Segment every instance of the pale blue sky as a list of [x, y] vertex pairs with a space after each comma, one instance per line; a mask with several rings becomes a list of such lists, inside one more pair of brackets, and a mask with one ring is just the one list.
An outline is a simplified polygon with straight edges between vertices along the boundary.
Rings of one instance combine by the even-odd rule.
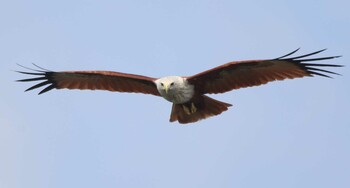
[[14, 0], [0, 2], [0, 82], [1, 86], [0, 125], [0, 188], [93, 188], [97, 187], [188, 188], [254, 188], [258, 187], [275, 188], [334, 188], [350, 188], [350, 76], [349, 66], [332, 70], [343, 74], [332, 79], [317, 77], [275, 82], [263, 86], [234, 91], [211, 97], [233, 104], [233, 108], [219, 116], [186, 126], [168, 122], [171, 104], [161, 98], [148, 95], [90, 91], [54, 90], [38, 97], [37, 91], [23, 93], [31, 84], [13, 82], [27, 77], [11, 71], [19, 69], [16, 63], [31, 67], [31, 62], [52, 70], [109, 70], [158, 77], [169, 75], [191, 75], [233, 60], [276, 58], [301, 46], [300, 54], [328, 48], [321, 56], [340, 55], [344, 57], [324, 62], [349, 65], [350, 59], [350, 27], [349, 0], [309, 1], [264, 1], [194, 0], [162, 1], [158, 0], [98, 1], [65, 1]]

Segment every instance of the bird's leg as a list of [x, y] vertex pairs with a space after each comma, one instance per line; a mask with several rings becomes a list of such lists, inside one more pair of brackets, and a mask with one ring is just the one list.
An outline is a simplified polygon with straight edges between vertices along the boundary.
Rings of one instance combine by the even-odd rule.
[[185, 105], [181, 105], [183, 106], [183, 109], [187, 115], [191, 115], [190, 109], [186, 106]]
[[189, 104], [185, 104], [181, 105], [183, 106], [183, 109], [187, 115], [190, 115], [196, 112], [197, 110], [197, 109], [194, 103], [192, 102], [191, 104], [187, 103]]
[[191, 113], [195, 113], [197, 110], [197, 109], [193, 102], [191, 104]]

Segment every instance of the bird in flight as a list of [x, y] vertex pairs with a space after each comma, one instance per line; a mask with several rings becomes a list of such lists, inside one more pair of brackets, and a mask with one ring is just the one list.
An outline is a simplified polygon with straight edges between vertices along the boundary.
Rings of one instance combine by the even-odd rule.
[[232, 90], [237, 89], [265, 84], [272, 81], [299, 78], [307, 76], [321, 76], [330, 78], [330, 74], [339, 74], [323, 69], [326, 67], [340, 67], [343, 65], [329, 64], [323, 64], [309, 63], [316, 61], [327, 60], [340, 57], [341, 56], [333, 56], [314, 58], [312, 56], [325, 50], [325, 49], [304, 55], [293, 57], [289, 57], [300, 49], [298, 49], [288, 54], [275, 59], [257, 60], [233, 61], [203, 72], [190, 76], [170, 76], [159, 78], [155, 78], [139, 75], [108, 71], [67, 71], [57, 72], [44, 69], [34, 64], [39, 70], [23, 67], [32, 71], [28, 72], [18, 71], [19, 73], [36, 76], [33, 78], [24, 79], [16, 81], [22, 82], [43, 81], [25, 90], [27, 91], [46, 86], [39, 94], [55, 89], [105, 90], [119, 92], [126, 92], [150, 94], [156, 96], [160, 96], [172, 103], [172, 108], [170, 116], [170, 122], [178, 121], [180, 124], [192, 123], [209, 117], [219, 115], [233, 105], [210, 98], [204, 94], [211, 94], [224, 93]]

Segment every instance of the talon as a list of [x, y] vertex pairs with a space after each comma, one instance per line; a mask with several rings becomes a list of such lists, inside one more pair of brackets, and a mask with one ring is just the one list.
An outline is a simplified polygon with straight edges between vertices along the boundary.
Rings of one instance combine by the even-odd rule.
[[184, 105], [182, 105], [184, 110], [187, 115], [191, 115], [191, 113], [189, 109], [189, 108]]
[[195, 107], [194, 103], [191, 103], [191, 113], [195, 113], [197, 110], [196, 105]]

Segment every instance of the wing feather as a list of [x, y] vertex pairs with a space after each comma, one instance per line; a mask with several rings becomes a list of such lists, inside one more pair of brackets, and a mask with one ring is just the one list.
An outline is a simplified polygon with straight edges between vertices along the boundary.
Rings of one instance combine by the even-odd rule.
[[325, 49], [304, 55], [293, 57], [288, 57], [296, 52], [300, 49], [294, 51], [278, 58], [267, 60], [259, 60], [237, 61], [228, 63], [192, 76], [187, 78], [188, 82], [195, 85], [197, 92], [205, 94], [206, 93], [212, 94], [213, 93], [221, 93], [236, 89], [254, 86], [258, 86], [272, 81], [297, 78], [316, 75], [330, 78], [332, 77], [326, 74], [331, 74], [340, 75], [337, 73], [319, 68], [322, 67], [342, 67], [342, 65], [309, 63], [309, 62], [327, 60], [340, 57], [341, 56], [334, 56], [315, 58], [307, 58], [314, 55], [315, 55], [324, 51]]
[[39, 88], [44, 86], [48, 86], [42, 90], [38, 93], [40, 94], [44, 93], [53, 89], [69, 89], [92, 90], [104, 90], [120, 92], [131, 92], [149, 94], [159, 96], [156, 86], [154, 82], [155, 78], [148, 77], [139, 75], [116, 72], [108, 71], [70, 71], [56, 72], [47, 70], [37, 66], [37, 67], [43, 70], [29, 69], [32, 71], [37, 71], [35, 72], [30, 72], [16, 71], [23, 74], [32, 75], [37, 77], [25, 79], [18, 80], [16, 81], [22, 82], [43, 81], [25, 90], [27, 91]]

